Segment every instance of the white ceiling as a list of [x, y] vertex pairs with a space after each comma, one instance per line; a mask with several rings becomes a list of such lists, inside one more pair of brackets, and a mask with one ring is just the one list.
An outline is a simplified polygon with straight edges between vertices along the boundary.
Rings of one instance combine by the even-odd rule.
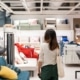
[[46, 14], [44, 15], [49, 14], [54, 14], [52, 15], [57, 14], [67, 15], [72, 14], [80, 14], [80, 0], [0, 0], [0, 10], [3, 9], [5, 9], [7, 12], [15, 14]]

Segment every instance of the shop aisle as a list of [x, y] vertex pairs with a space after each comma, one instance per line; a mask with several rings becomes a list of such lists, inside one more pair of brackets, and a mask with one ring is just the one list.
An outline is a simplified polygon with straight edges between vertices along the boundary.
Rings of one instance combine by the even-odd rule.
[[[64, 65], [65, 75], [65, 77], [63, 78], [59, 78], [59, 80], [80, 80], [80, 73], [77, 74], [77, 79], [75, 79], [75, 71], [78, 70], [80, 71], [80, 65]], [[34, 76], [36, 77], [31, 77], [30, 80], [41, 80], [37, 77], [39, 76]]]

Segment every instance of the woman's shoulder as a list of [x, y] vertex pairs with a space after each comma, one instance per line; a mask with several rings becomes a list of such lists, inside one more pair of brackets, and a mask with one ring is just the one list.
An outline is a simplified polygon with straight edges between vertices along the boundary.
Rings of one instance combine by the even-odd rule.
[[47, 43], [43, 42], [45, 43], [41, 43], [41, 46], [47, 46], [49, 44]]
[[61, 49], [57, 48], [55, 50], [59, 51]]

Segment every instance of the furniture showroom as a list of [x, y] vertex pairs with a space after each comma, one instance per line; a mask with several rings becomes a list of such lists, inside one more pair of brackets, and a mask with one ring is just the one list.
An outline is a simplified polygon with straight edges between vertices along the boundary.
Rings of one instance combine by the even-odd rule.
[[62, 60], [63, 60], [65, 76], [63, 78], [59, 78], [59, 80], [80, 80], [80, 0], [0, 0], [0, 80], [41, 80], [38, 75], [38, 60], [40, 51], [40, 47], [41, 45], [44, 41], [44, 34], [47, 29], [54, 29], [56, 32], [57, 39], [59, 46], [60, 52], [60, 56], [62, 56]]

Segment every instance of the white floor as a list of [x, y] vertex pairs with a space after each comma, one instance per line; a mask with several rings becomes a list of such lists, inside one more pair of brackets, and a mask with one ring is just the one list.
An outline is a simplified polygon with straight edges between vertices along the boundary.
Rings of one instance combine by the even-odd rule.
[[[59, 80], [80, 80], [80, 72], [77, 74], [77, 79], [75, 79], [75, 71], [78, 70], [80, 71], [80, 66], [80, 65], [64, 65], [65, 77], [63, 78], [59, 78]], [[35, 77], [31, 77], [30, 80], [40, 80], [37, 75]]]

